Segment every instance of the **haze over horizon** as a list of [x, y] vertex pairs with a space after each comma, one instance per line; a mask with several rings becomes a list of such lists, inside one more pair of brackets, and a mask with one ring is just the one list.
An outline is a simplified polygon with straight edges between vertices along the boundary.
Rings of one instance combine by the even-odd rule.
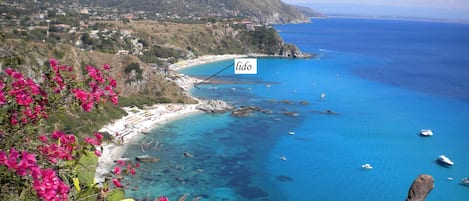
[[310, 7], [320, 13], [327, 15], [353, 15], [360, 16], [383, 17], [419, 18], [455, 20], [469, 21], [469, 0], [395, 0], [391, 1], [383, 0], [281, 0], [285, 3]]

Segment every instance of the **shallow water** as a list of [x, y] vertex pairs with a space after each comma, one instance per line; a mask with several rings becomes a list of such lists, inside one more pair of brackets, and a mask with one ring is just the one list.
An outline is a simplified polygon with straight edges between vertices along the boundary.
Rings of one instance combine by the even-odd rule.
[[[158, 156], [162, 160], [154, 164], [143, 164], [136, 178], [130, 181], [127, 194], [138, 199], [150, 199], [164, 194], [173, 200], [186, 193], [192, 198], [200, 196], [205, 200], [331, 200], [404, 200], [410, 185], [418, 175], [424, 173], [431, 174], [435, 180], [435, 188], [428, 197], [428, 201], [447, 200], [460, 201], [469, 199], [469, 188], [458, 183], [461, 178], [469, 176], [469, 135], [469, 105], [466, 81], [469, 77], [468, 44], [469, 25], [420, 22], [408, 22], [353, 19], [322, 19], [310, 24], [276, 26], [286, 41], [298, 44], [302, 50], [318, 53], [319, 59], [258, 59], [258, 75], [234, 75], [230, 70], [215, 79], [224, 80], [223, 84], [204, 85], [192, 91], [195, 96], [222, 99], [237, 106], [252, 105], [271, 111], [267, 113], [258, 112], [246, 117], [232, 117], [228, 114], [203, 114], [195, 115], [163, 125], [141, 140], [153, 144], [143, 149], [136, 145], [127, 152], [129, 157], [146, 154]], [[225, 61], [187, 69], [182, 73], [203, 77], [216, 72], [233, 61]], [[438, 165], [435, 161], [439, 154], [444, 154], [454, 161], [455, 165], [449, 168]], [[420, 137], [417, 132], [422, 128], [433, 129], [433, 137]], [[363, 163], [370, 163], [373, 167], [372, 171], [360, 168]], [[287, 116], [284, 112], [296, 112], [298, 116]], [[185, 157], [183, 152], [190, 152], [194, 157]], [[279, 160], [283, 154], [288, 160]], [[289, 135], [288, 131], [294, 131], [295, 135]], [[154, 147], [156, 140], [161, 144]], [[324, 111], [333, 110], [333, 114]], [[447, 64], [453, 64], [449, 69]]]

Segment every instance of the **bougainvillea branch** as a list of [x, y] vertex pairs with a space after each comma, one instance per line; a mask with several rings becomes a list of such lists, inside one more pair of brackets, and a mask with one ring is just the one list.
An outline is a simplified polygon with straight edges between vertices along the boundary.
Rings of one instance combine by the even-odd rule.
[[[42, 71], [42, 75], [31, 78], [27, 78], [19, 71], [9, 68], [0, 73], [0, 165], [22, 178], [25, 184], [35, 190], [36, 196], [45, 201], [68, 200], [72, 184], [67, 182], [75, 176], [58, 174], [57, 170], [69, 167], [70, 171], [62, 171], [73, 175], [73, 166], [64, 165], [66, 161], [76, 161], [70, 164], [78, 164], [81, 155], [94, 151], [97, 156], [101, 155], [100, 151], [94, 148], [100, 146], [103, 139], [101, 134], [95, 132], [93, 137], [85, 137], [81, 143], [75, 135], [57, 130], [49, 134], [41, 134], [40, 123], [49, 117], [48, 113], [62, 107], [66, 110], [73, 110], [75, 104], [84, 111], [88, 112], [107, 100], [116, 105], [118, 104], [118, 94], [116, 90], [116, 81], [106, 73], [111, 69], [107, 63], [100, 68], [90, 66], [86, 66], [87, 74], [80, 79], [73, 67], [62, 65], [52, 58], [49, 62], [50, 66]], [[116, 179], [117, 183], [112, 181], [118, 187], [123, 187]]]

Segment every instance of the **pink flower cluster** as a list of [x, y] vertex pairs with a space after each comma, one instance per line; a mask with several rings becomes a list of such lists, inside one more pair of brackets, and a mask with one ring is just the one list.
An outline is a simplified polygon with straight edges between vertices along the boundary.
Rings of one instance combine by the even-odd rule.
[[[87, 90], [79, 88], [72, 89], [76, 99], [80, 101], [82, 109], [89, 112], [95, 104], [101, 102], [105, 102], [108, 98], [114, 105], [118, 105], [118, 98], [117, 94], [114, 90], [117, 84], [116, 80], [110, 77], [103, 74], [101, 70], [92, 66], [86, 66], [86, 69], [91, 80], [89, 80], [88, 85], [89, 89]], [[110, 69], [109, 65], [104, 65], [103, 68], [105, 71]]]
[[15, 102], [18, 107], [11, 111], [9, 111], [9, 119], [11, 125], [16, 125], [20, 124], [24, 125], [30, 123], [36, 123], [41, 117], [48, 118], [46, 111], [45, 106], [48, 102], [48, 97], [44, 90], [35, 82], [30, 78], [24, 78], [22, 74], [8, 67], [5, 71], [7, 75], [11, 78], [11, 83], [4, 83], [4, 81], [0, 79], [0, 105], [4, 105], [8, 103], [11, 97], [11, 102]]
[[73, 67], [65, 66], [66, 65], [59, 66], [57, 61], [54, 59], [50, 59], [49, 62], [53, 72], [53, 76], [51, 79], [50, 86], [53, 90], [55, 93], [59, 93], [63, 91], [66, 87], [66, 84], [64, 78], [76, 79], [74, 75], [72, 75], [73, 69]]
[[[103, 136], [103, 135], [97, 132], [94, 133], [95, 138], [85, 137], [84, 141], [90, 145], [95, 146], [100, 146], [102, 142]], [[101, 155], [101, 151], [97, 150], [94, 151], [96, 152], [94, 152], [96, 156], [100, 157]]]
[[5, 105], [6, 103], [6, 99], [4, 91], [5, 86], [5, 82], [4, 84], [3, 80], [0, 80], [0, 105]]
[[8, 154], [0, 150], [0, 165], [4, 165], [10, 170], [15, 172], [19, 175], [24, 177], [30, 175], [32, 179], [33, 188], [36, 190], [38, 197], [44, 200], [49, 201], [66, 201], [68, 197], [69, 186], [64, 183], [55, 173], [52, 169], [41, 169], [38, 165], [34, 154], [29, 153], [26, 151], [22, 151], [21, 154], [14, 148], [10, 148], [10, 153]]
[[[133, 167], [132, 164], [126, 164], [126, 162], [122, 160], [118, 160], [116, 161], [118, 165], [119, 166], [115, 166], [112, 171], [113, 174], [117, 176], [120, 176], [123, 172], [128, 173], [132, 174], [130, 175], [135, 175], [136, 173], [135, 169], [140, 167], [140, 163], [136, 163]], [[112, 181], [115, 186], [119, 188], [123, 188], [123, 186], [121, 183], [121, 177], [116, 177], [118, 178], [114, 178]], [[123, 169], [125, 166], [125, 171], [122, 171], [122, 167]]]
[[[38, 149], [40, 153], [47, 157], [48, 160], [52, 163], [56, 163], [60, 160], [67, 160], [67, 161], [75, 159], [73, 155], [76, 150], [81, 149], [77, 142], [76, 137], [72, 134], [67, 135], [61, 131], [55, 131], [50, 135], [53, 141], [59, 141], [56, 143], [49, 141], [48, 137], [42, 134], [38, 139], [45, 144], [39, 146]], [[94, 133], [95, 138], [85, 137], [84, 141], [89, 145], [95, 146], [99, 146], [104, 136], [98, 133]], [[100, 151], [96, 150], [95, 153], [98, 157], [101, 155]]]
[[51, 136], [51, 138], [58, 143], [49, 142], [48, 138], [44, 135], [42, 135], [38, 138], [45, 144], [39, 146], [38, 149], [51, 163], [57, 163], [58, 160], [73, 160], [73, 152], [78, 149], [76, 141], [76, 137], [73, 135], [67, 135], [61, 131], [54, 131]]
[[154, 200], [156, 201], [169, 201], [169, 199], [165, 196], [161, 196], [158, 198]]
[[86, 142], [91, 145], [98, 146], [100, 146], [102, 142], [103, 136], [103, 135], [97, 132], [94, 133], [95, 138], [86, 137], [84, 138], [85, 142]]
[[[47, 112], [54, 108], [59, 108], [63, 106], [68, 106], [69, 102], [81, 104], [82, 109], [89, 112], [96, 104], [110, 100], [113, 104], [118, 104], [118, 97], [116, 91], [116, 81], [103, 72], [111, 69], [108, 64], [101, 66], [104, 71], [91, 66], [87, 66], [87, 79], [78, 80], [73, 68], [59, 65], [56, 60], [50, 59], [50, 68], [42, 76], [39, 83], [30, 78], [26, 78], [19, 72], [10, 68], [5, 69], [5, 73], [0, 73], [0, 118], [4, 118], [0, 127], [0, 134], [3, 138], [12, 137], [13, 143], [27, 143], [34, 142], [30, 145], [35, 146], [37, 142], [41, 142], [37, 147], [37, 151], [31, 152], [25, 151], [19, 152], [12, 146], [9, 151], [1, 151], [11, 145], [0, 147], [0, 166], [4, 166], [21, 177], [26, 177], [25, 181], [29, 181], [37, 193], [38, 197], [47, 201], [56, 201], [67, 200], [70, 187], [62, 181], [53, 169], [59, 167], [55, 164], [60, 160], [68, 161], [77, 159], [81, 151], [89, 151], [91, 147], [100, 146], [104, 136], [94, 132], [94, 138], [88, 137], [84, 139], [85, 143], [78, 143], [78, 139], [73, 135], [66, 134], [61, 131], [54, 131], [50, 136], [42, 135], [37, 138], [21, 133], [17, 136], [24, 136], [24, 138], [15, 138], [18, 130], [30, 128], [24, 127], [30, 124], [36, 124], [42, 119], [48, 118]], [[126, 168], [131, 174], [135, 174], [135, 169], [131, 165]], [[100, 157], [101, 152], [96, 149], [95, 154]], [[36, 150], [34, 146], [26, 150]], [[37, 154], [44, 156], [36, 159]], [[4, 136], [10, 133], [11, 136]], [[52, 166], [53, 168], [43, 168]], [[37, 126], [32, 128], [37, 129]]]

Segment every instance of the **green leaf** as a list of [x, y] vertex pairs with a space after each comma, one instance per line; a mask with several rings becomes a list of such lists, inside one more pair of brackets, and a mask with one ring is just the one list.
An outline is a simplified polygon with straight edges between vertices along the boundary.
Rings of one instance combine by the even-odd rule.
[[97, 200], [98, 192], [96, 187], [89, 187], [91, 188], [86, 188], [81, 190], [78, 195], [78, 200], [83, 201], [95, 201]]
[[88, 152], [82, 156], [79, 160], [79, 162], [77, 165], [77, 176], [81, 184], [87, 187], [94, 185], [94, 181], [96, 169], [98, 162], [98, 158], [95, 154], [91, 152]]
[[106, 198], [107, 201], [118, 201], [123, 200], [125, 196], [125, 192], [121, 189], [113, 189], [113, 190], [109, 192], [108, 196]]

